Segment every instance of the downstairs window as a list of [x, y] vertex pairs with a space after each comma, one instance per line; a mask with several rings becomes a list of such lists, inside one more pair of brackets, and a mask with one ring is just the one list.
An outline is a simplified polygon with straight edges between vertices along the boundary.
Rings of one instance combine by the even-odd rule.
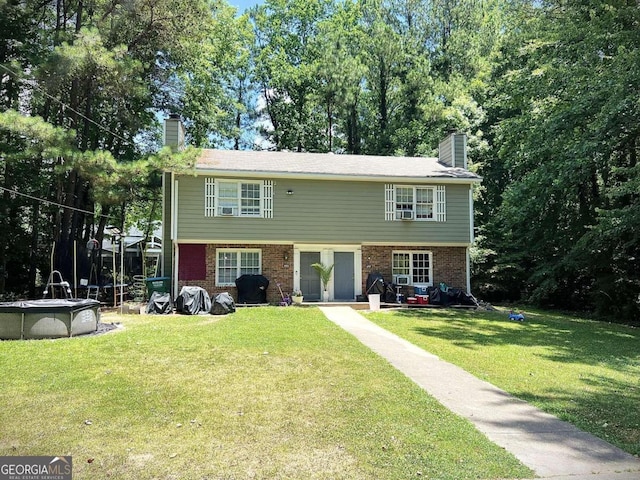
[[396, 275], [404, 276], [408, 276], [410, 280], [410, 285], [425, 285], [432, 286], [432, 253], [429, 251], [394, 251], [392, 254], [392, 273], [395, 279]]
[[261, 274], [261, 250], [257, 249], [218, 249], [216, 253], [216, 286], [234, 286], [237, 278], [244, 274]]

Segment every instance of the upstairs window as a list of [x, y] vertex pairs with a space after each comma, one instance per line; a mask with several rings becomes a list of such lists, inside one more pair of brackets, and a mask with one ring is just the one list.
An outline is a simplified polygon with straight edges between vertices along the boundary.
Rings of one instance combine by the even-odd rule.
[[416, 196], [414, 208], [416, 219], [434, 219], [434, 213], [435, 209], [434, 206], [435, 188], [416, 188], [415, 191]]
[[388, 184], [385, 188], [385, 219], [389, 221], [400, 220], [441, 221], [446, 221], [446, 211], [445, 186], [418, 186], [398, 185]]
[[240, 214], [243, 216], [261, 216], [260, 200], [261, 196], [260, 197], [261, 184], [255, 183], [242, 183], [240, 186]]
[[261, 181], [235, 180], [221, 180], [208, 177], [205, 180], [205, 217], [222, 216], [268, 218], [273, 218], [273, 182], [269, 180]]
[[217, 198], [217, 215], [229, 215], [238, 216], [240, 215], [239, 202], [238, 186], [247, 184], [239, 184], [235, 182], [219, 182], [217, 186], [218, 193]]
[[395, 192], [395, 219], [410, 219], [414, 218], [414, 187], [396, 187]]

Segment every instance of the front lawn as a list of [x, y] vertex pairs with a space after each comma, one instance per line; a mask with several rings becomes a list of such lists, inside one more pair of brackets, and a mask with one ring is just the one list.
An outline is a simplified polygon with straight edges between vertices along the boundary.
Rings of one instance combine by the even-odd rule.
[[640, 329], [621, 325], [597, 322], [546, 312], [525, 312], [526, 320], [522, 322], [509, 321], [507, 312], [464, 311], [448, 309], [408, 309], [368, 314], [368, 318], [405, 339], [530, 403], [608, 441], [632, 454], [640, 455]]
[[324, 317], [317, 308], [245, 308], [229, 316], [103, 316], [104, 321], [122, 321], [125, 329], [103, 335], [53, 340], [0, 342], [0, 455], [73, 455], [75, 479], [374, 479], [483, 479], [532, 477], [533, 473], [502, 449], [489, 442], [466, 421], [450, 413], [399, 372]]

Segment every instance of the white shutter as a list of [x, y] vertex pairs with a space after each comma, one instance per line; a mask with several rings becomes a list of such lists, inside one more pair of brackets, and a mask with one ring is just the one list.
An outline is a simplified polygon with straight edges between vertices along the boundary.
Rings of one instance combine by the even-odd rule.
[[436, 187], [436, 197], [435, 220], [441, 222], [446, 221], [446, 201], [445, 188], [444, 184]]
[[269, 180], [264, 180], [262, 187], [262, 218], [273, 218], [273, 181]]
[[385, 184], [385, 221], [391, 221], [395, 220], [395, 202], [394, 193], [395, 189], [393, 184]]
[[211, 177], [205, 177], [205, 199], [204, 197], [205, 212], [204, 210], [205, 217], [211, 217], [215, 216], [215, 179]]

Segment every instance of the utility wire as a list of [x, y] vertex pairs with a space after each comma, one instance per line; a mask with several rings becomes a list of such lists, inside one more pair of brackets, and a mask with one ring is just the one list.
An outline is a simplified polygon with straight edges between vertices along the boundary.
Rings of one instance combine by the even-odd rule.
[[32, 78], [24, 78], [19, 76], [18, 73], [4, 65], [0, 63], [0, 67], [16, 78], [17, 80], [25, 83], [39, 91], [47, 97], [60, 104], [63, 108], [68, 109], [96, 126], [102, 130], [125, 142], [130, 145], [135, 146], [135, 145], [131, 140], [127, 139], [103, 126], [97, 122], [78, 111], [58, 98], [51, 95], [38, 85], [36, 80]]
[[[30, 195], [26, 194], [7, 188], [0, 186], [0, 190], [1, 190], [17, 195], [21, 196], [47, 204], [49, 204], [63, 208], [72, 210], [93, 215], [96, 216], [95, 212], [90, 211], [62, 204]], [[109, 218], [116, 218], [108, 215], [99, 214], [100, 217]]]
[[[135, 146], [132, 141], [112, 131], [75, 109], [58, 98], [53, 96], [40, 87], [35, 79], [31, 78], [23, 78], [15, 71], [0, 63], [0, 67], [19, 81], [27, 84], [33, 88], [39, 91], [47, 97], [61, 105], [64, 109], [68, 109], [96, 126], [103, 131], [108, 133], [130, 145]], [[96, 216], [95, 212], [69, 206], [23, 193], [0, 186], [0, 190], [10, 192], [11, 194], [18, 195], [34, 200], [79, 212], [90, 214]], [[115, 218], [111, 216], [100, 214], [99, 217], [110, 218]]]

